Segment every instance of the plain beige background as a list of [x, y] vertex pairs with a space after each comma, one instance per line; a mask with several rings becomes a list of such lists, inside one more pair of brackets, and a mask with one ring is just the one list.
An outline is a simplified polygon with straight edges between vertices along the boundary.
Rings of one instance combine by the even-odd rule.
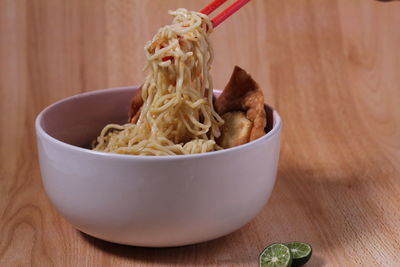
[[284, 124], [280, 165], [276, 187], [269, 202], [255, 220], [237, 232], [218, 240], [187, 247], [163, 249], [149, 249], [114, 245], [82, 235], [62, 219], [51, 206], [42, 189], [35, 145], [34, 117], [46, 106], [55, 101], [81, 92], [111, 87], [139, 84], [143, 81], [144, 45], [161, 25], [171, 22], [166, 10], [182, 7], [199, 11], [209, 0], [147, 0], [0, 0], [0, 203], [0, 266], [257, 266], [258, 253], [270, 243], [297, 240], [307, 241], [314, 246], [314, 254], [309, 266], [400, 266], [400, 119], [400, 2], [380, 2], [369, 0], [255, 0], [217, 28], [212, 37], [216, 56], [212, 71], [216, 87], [223, 88], [235, 64], [249, 71], [266, 92], [266, 101], [281, 113]]

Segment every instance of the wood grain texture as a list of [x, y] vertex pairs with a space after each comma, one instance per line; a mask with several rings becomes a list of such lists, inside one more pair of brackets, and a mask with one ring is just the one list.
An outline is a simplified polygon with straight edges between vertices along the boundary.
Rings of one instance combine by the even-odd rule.
[[277, 184], [269, 203], [253, 221], [235, 233], [207, 243], [178, 248], [152, 249], [116, 245], [89, 237], [75, 230], [57, 214], [46, 197], [41, 184], [35, 144], [34, 117], [46, 106], [55, 101], [80, 92], [103, 88], [139, 84], [143, 81], [142, 67], [144, 63], [143, 45], [159, 27], [171, 21], [165, 11], [181, 7], [198, 10], [210, 1], [160, 0], [145, 1], [135, 0], [0, 0], [0, 125], [3, 130], [0, 136], [0, 266], [256, 266], [259, 252], [269, 243], [303, 239], [314, 246], [314, 255], [308, 266], [400, 266], [400, 110], [400, 1], [382, 2], [370, 0], [287, 0], [281, 1], [255, 0], [215, 30], [212, 37], [216, 55], [213, 72], [216, 87], [224, 87], [235, 64], [249, 71], [264, 89], [268, 100], [282, 115], [284, 124], [281, 155]]

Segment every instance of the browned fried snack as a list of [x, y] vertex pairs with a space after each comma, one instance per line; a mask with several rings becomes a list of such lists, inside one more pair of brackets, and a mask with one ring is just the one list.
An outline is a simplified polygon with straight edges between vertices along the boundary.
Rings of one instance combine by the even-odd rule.
[[228, 112], [222, 115], [223, 120], [224, 118], [224, 123], [221, 129], [221, 135], [217, 141], [220, 146], [224, 148], [228, 148], [240, 145], [249, 142], [250, 134], [253, 127], [253, 123], [247, 118], [245, 112], [241, 111], [237, 111], [233, 112]]
[[141, 108], [144, 102], [142, 96], [142, 88], [139, 88], [136, 92], [134, 96], [131, 101], [131, 105], [129, 113], [129, 120], [127, 120], [131, 123], [136, 123], [138, 119], [140, 114]]
[[[264, 96], [262, 91], [257, 84], [248, 73], [239, 67], [235, 66], [233, 73], [225, 89], [217, 99], [215, 103], [215, 108], [218, 114], [222, 115], [228, 112], [239, 111], [245, 112], [247, 119], [252, 122], [253, 126], [250, 132], [249, 141], [252, 141], [264, 135], [267, 121], [266, 120], [266, 115], [264, 107]], [[221, 139], [219, 141], [224, 143], [229, 142]], [[232, 140], [228, 143], [234, 143], [240, 140], [232, 141]], [[233, 135], [224, 135], [228, 137]]]

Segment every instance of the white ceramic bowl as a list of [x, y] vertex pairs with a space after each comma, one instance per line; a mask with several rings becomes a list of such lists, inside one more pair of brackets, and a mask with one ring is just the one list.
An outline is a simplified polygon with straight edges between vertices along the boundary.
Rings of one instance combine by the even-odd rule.
[[90, 235], [112, 242], [131, 245], [156, 247], [185, 245], [213, 239], [235, 231], [251, 220], [263, 208], [269, 197], [274, 186], [279, 155], [279, 145], [281, 122], [277, 112], [273, 112], [273, 128], [263, 137], [250, 143], [230, 149], [202, 154], [179, 156], [134, 156], [97, 152], [85, 149], [108, 122], [123, 123], [127, 120], [129, 102], [136, 88], [129, 87], [101, 90], [82, 94], [67, 98], [48, 107], [39, 114], [36, 120], [37, 142], [43, 183], [49, 198], [63, 217], [78, 229]]

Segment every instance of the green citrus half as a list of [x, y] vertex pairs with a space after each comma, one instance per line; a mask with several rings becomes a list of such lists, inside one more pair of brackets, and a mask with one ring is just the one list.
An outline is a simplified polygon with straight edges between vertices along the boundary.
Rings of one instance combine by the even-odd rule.
[[292, 242], [284, 244], [289, 248], [292, 255], [293, 261], [293, 266], [300, 266], [304, 264], [310, 259], [312, 252], [312, 248], [309, 244], [301, 242]]
[[264, 251], [260, 254], [259, 261], [259, 266], [262, 267], [287, 267], [291, 266], [292, 262], [292, 256], [290, 252], [290, 250], [286, 245], [278, 243], [274, 243], [276, 244], [272, 244], [264, 249]]

